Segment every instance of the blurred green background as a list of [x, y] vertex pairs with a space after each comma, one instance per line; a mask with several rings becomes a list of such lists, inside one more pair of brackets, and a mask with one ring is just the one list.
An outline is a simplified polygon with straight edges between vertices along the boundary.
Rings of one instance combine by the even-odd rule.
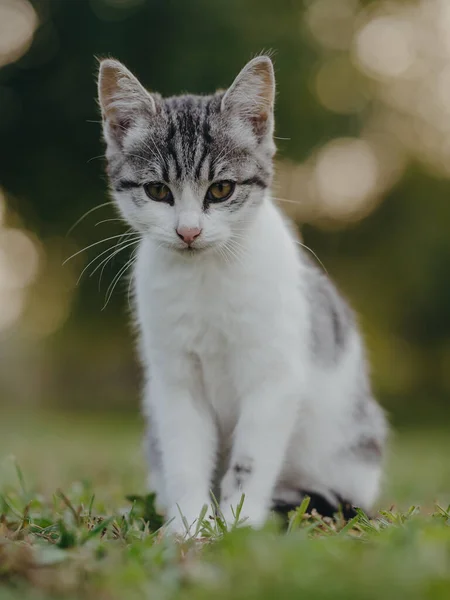
[[278, 86], [276, 113], [278, 154], [276, 196], [281, 207], [299, 223], [303, 237], [357, 309], [368, 346], [375, 390], [396, 426], [446, 424], [449, 417], [450, 357], [450, 3], [446, 0], [385, 1], [327, 0], [0, 0], [0, 390], [3, 415], [9, 409], [44, 410], [136, 411], [139, 403], [139, 374], [128, 315], [127, 281], [119, 282], [106, 308], [104, 296], [127, 257], [107, 265], [100, 281], [100, 269], [88, 276], [103, 257], [98, 258], [76, 283], [84, 267], [102, 251], [114, 246], [115, 239], [93, 246], [63, 265], [65, 259], [87, 246], [125, 231], [110, 204], [98, 208], [71, 230], [82, 214], [108, 201], [95, 85], [96, 57], [113, 56], [124, 62], [149, 88], [167, 95], [183, 92], [206, 93], [228, 85], [247, 60], [262, 51], [273, 50]]

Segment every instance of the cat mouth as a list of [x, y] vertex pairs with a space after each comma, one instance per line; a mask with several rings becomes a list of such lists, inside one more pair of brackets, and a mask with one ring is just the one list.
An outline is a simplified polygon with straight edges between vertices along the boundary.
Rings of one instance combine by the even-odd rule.
[[185, 256], [192, 256], [200, 254], [206, 251], [212, 247], [210, 245], [198, 246], [191, 246], [185, 245], [187, 246], [179, 247], [177, 246], [175, 249], [177, 253], [178, 253]]

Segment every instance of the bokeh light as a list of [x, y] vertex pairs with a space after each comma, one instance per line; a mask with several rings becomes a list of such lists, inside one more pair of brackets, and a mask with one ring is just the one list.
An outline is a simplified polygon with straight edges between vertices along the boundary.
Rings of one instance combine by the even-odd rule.
[[336, 139], [320, 149], [316, 159], [316, 165], [314, 175], [314, 180], [319, 197], [331, 213], [339, 213], [345, 216], [359, 209], [376, 192], [379, 175], [378, 163], [374, 152], [369, 144], [363, 140], [353, 139]]
[[[382, 0], [365, 4], [356, 0], [311, 0], [305, 14], [305, 23], [315, 46], [319, 47], [321, 55], [312, 84], [315, 96], [323, 107], [334, 113], [359, 117], [359, 140], [331, 140], [313, 151], [304, 164], [313, 168], [302, 193], [290, 184], [284, 185], [281, 180], [287, 177], [291, 182], [296, 179], [297, 165], [286, 164], [278, 178], [286, 203], [286, 210], [304, 221], [360, 219], [370, 213], [397, 182], [409, 163], [417, 160], [432, 172], [450, 178], [450, 3], [446, 0], [420, 0], [413, 2]], [[299, 202], [298, 208], [291, 206], [292, 202]]]
[[29, 233], [16, 227], [8, 227], [6, 223], [7, 211], [7, 202], [5, 194], [0, 190], [0, 212], [1, 216], [0, 227], [0, 330], [10, 327], [21, 317], [23, 311], [28, 290], [37, 277], [39, 268], [39, 256], [37, 244]]
[[311, 2], [305, 16], [305, 22], [311, 34], [317, 41], [321, 45], [329, 49], [338, 50], [344, 50], [348, 49], [352, 41], [354, 28], [355, 16], [359, 5], [358, 0], [316, 0]]
[[0, 67], [18, 60], [28, 49], [31, 44], [34, 33], [38, 25], [38, 20], [37, 15], [31, 3], [27, 0], [0, 0]]
[[417, 34], [410, 19], [399, 16], [382, 16], [369, 20], [367, 24], [360, 28], [355, 38], [355, 53], [359, 66], [371, 76], [383, 78], [398, 77], [405, 75], [414, 65], [417, 58], [414, 39]]

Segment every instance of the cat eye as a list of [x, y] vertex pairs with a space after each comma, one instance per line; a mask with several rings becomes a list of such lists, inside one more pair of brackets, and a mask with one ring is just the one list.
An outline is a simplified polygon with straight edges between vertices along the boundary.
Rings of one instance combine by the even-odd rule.
[[219, 202], [227, 200], [233, 193], [235, 188], [235, 183], [231, 181], [221, 181], [211, 185], [208, 190], [206, 196], [206, 200], [209, 202]]
[[155, 201], [160, 202], [165, 202], [173, 205], [173, 196], [168, 186], [163, 183], [157, 182], [151, 182], [143, 186], [145, 191], [145, 192], [149, 198]]

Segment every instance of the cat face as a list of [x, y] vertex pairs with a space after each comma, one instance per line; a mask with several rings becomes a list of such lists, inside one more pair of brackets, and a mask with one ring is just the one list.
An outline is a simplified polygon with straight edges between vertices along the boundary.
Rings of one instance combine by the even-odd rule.
[[107, 144], [108, 173], [114, 197], [123, 216], [132, 227], [144, 236], [150, 236], [157, 244], [177, 251], [193, 254], [197, 251], [223, 247], [240, 237], [254, 217], [272, 177], [272, 158], [274, 153], [273, 132], [274, 77], [271, 61], [266, 57], [257, 57], [245, 67], [228, 90], [211, 96], [181, 96], [164, 99], [160, 95], [147, 92], [133, 75], [119, 61], [105, 60], [100, 64], [99, 97], [102, 111], [104, 136]]

